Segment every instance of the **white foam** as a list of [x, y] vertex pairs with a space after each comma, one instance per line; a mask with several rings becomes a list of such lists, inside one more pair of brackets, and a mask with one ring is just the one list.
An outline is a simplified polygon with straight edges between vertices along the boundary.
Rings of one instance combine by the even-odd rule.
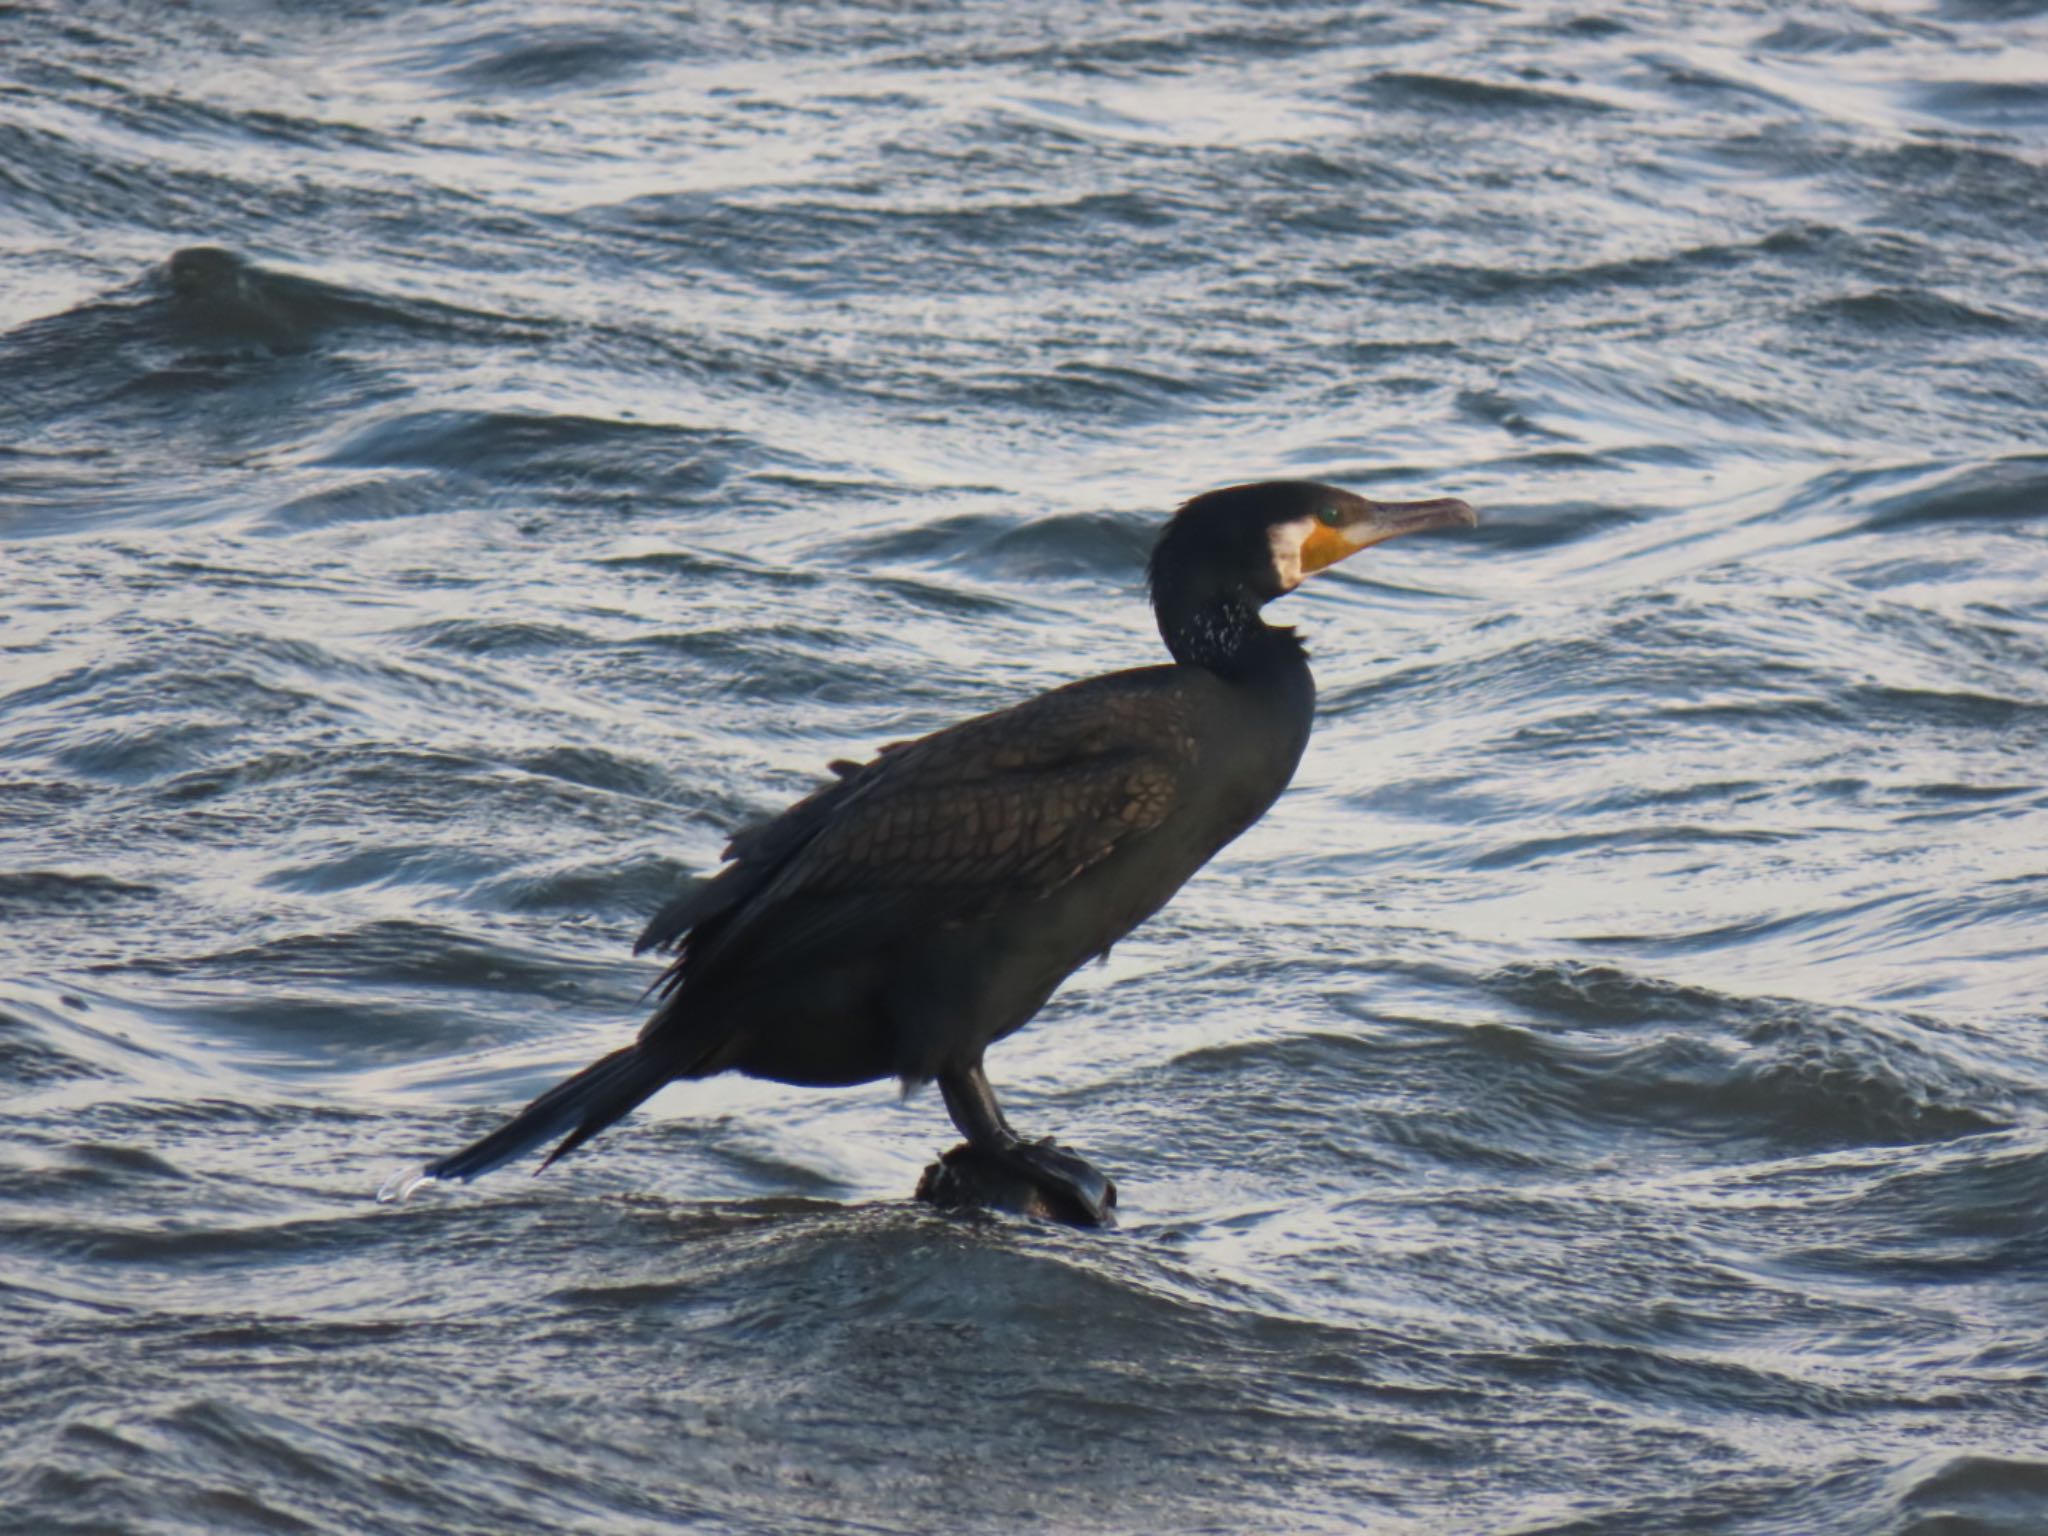
[[425, 1164], [416, 1164], [395, 1174], [380, 1187], [376, 1196], [378, 1203], [387, 1204], [403, 1204], [418, 1187], [440, 1181], [429, 1172]]

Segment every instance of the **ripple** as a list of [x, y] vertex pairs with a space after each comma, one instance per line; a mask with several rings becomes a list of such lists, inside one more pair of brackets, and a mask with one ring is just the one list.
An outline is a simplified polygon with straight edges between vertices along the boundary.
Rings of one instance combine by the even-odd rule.
[[1914, 530], [1958, 521], [2016, 522], [2048, 516], [2048, 456], [2020, 455], [1959, 469], [1911, 492], [1876, 500], [1860, 524], [1860, 532], [1885, 532]]
[[150, 885], [126, 881], [102, 874], [45, 870], [0, 871], [0, 918], [17, 922], [40, 916], [75, 916], [157, 896], [161, 893]]
[[[602, 489], [645, 485], [651, 468], [654, 485], [671, 490], [702, 490], [715, 487], [731, 473], [732, 458], [746, 447], [745, 440], [719, 430], [637, 423], [580, 416], [505, 412], [429, 411], [406, 414], [355, 432], [320, 461], [338, 468], [410, 468], [448, 471], [516, 484], [527, 481]], [[648, 462], [658, 454], [662, 461], [658, 469]]]
[[1835, 298], [1809, 307], [1805, 316], [1817, 323], [1842, 323], [1877, 335], [1921, 331], [1947, 337], [1979, 331], [1995, 334], [2016, 331], [2039, 332], [2041, 323], [2024, 321], [2012, 315], [1975, 308], [1928, 290], [1892, 288]]
[[1053, 515], [1024, 520], [1002, 515], [966, 514], [867, 537], [850, 547], [849, 556], [861, 562], [904, 562], [965, 570], [982, 577], [1026, 584], [1036, 581], [1093, 578], [1133, 579], [1143, 569], [1156, 523], [1155, 516], [1086, 514]]
[[1938, 1536], [1942, 1532], [1968, 1530], [1991, 1536], [2018, 1536], [2034, 1523], [2048, 1495], [2048, 1460], [1991, 1454], [1932, 1454], [1919, 1460], [1898, 1503], [1908, 1522], [1899, 1527], [1903, 1536]]
[[1545, 88], [1435, 74], [1392, 71], [1375, 76], [1360, 92], [1371, 103], [1433, 112], [1448, 108], [1455, 112], [1504, 115], [1604, 113], [1609, 105], [1593, 97], [1557, 88]]
[[565, 24], [541, 25], [488, 33], [434, 45], [409, 61], [429, 66], [432, 72], [446, 77], [449, 90], [465, 94], [474, 90], [544, 95], [555, 91], [613, 83], [630, 78], [650, 67], [650, 38], [644, 33]]

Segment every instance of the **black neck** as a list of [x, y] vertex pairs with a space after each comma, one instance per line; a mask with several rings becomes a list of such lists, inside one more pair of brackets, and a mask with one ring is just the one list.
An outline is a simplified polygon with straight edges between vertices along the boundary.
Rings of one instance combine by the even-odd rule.
[[1232, 681], [1251, 681], [1291, 667], [1305, 667], [1305, 652], [1293, 629], [1266, 625], [1252, 599], [1240, 589], [1213, 590], [1193, 595], [1164, 584], [1154, 590], [1155, 615], [1162, 638], [1177, 663], [1206, 669]]

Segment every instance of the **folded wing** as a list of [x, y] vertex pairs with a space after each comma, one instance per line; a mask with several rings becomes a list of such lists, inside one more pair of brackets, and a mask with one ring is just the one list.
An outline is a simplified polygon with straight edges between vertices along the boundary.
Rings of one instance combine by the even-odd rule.
[[717, 986], [756, 968], [814, 965], [902, 932], [904, 923], [972, 923], [1041, 899], [1173, 814], [1194, 747], [1169, 669], [1155, 668], [1091, 679], [882, 752], [866, 764], [834, 763], [839, 778], [779, 815], [737, 832], [726, 849], [727, 866], [658, 912], [636, 947], [676, 949], [678, 958], [661, 984], [664, 991]]

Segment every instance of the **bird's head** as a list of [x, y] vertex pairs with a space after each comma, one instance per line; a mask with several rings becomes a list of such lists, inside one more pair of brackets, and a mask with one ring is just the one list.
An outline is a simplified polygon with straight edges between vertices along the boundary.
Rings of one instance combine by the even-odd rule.
[[1304, 578], [1370, 546], [1405, 533], [1476, 524], [1477, 516], [1467, 503], [1450, 497], [1415, 501], [1376, 501], [1332, 486], [1308, 481], [1270, 481], [1228, 487], [1195, 497], [1182, 506], [1161, 533], [1148, 569], [1155, 597], [1170, 589], [1233, 593], [1256, 607], [1295, 589]]

